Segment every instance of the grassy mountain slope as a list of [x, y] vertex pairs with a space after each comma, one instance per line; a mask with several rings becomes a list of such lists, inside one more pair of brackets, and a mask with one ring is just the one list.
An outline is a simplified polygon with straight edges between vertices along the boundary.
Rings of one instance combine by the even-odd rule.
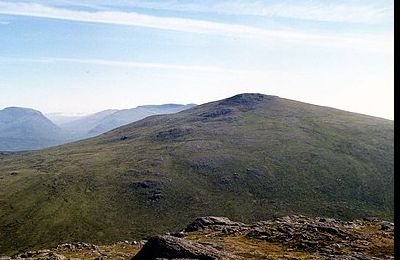
[[242, 94], [231, 98], [202, 105], [176, 114], [155, 116], [124, 126], [94, 138], [36, 152], [0, 155], [0, 253], [8, 253], [16, 250], [54, 245], [68, 241], [109, 242], [145, 236], [178, 229], [197, 216], [212, 215], [223, 215], [242, 222], [250, 222], [276, 216], [299, 214], [315, 216], [329, 216], [343, 219], [373, 216], [392, 220], [394, 211], [393, 194], [393, 121], [343, 111], [260, 94]]

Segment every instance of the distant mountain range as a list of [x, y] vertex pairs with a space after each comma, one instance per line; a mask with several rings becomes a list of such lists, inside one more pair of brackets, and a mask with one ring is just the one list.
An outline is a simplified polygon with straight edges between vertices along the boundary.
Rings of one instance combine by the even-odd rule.
[[162, 105], [152, 105], [140, 106], [131, 109], [117, 110], [107, 110], [65, 123], [59, 125], [61, 129], [71, 134], [73, 139], [82, 139], [95, 136], [106, 132], [113, 129], [142, 119], [152, 115], [176, 113], [195, 106], [194, 104], [183, 105], [175, 104], [166, 104]]
[[172, 104], [166, 104], [164, 105], [154, 105], [140, 106], [132, 109], [116, 110], [107, 110], [86, 116], [63, 116], [55, 114], [49, 114], [48, 117], [54, 120], [54, 123], [39, 111], [28, 108], [14, 107], [10, 107], [0, 110], [0, 151], [12, 151], [35, 150], [95, 136], [103, 133], [123, 125], [128, 124], [152, 115], [175, 113], [196, 106], [193, 104], [186, 105]]
[[8, 151], [29, 150], [38, 149], [62, 143], [67, 141], [67, 137], [63, 133], [62, 129], [49, 120], [39, 111], [27, 108], [13, 107], [8, 107], [0, 111], [0, 151]]
[[[226, 216], [235, 221], [252, 222], [282, 216], [297, 214], [309, 216], [333, 217], [341, 220], [370, 217], [393, 220], [394, 216], [394, 125], [393, 121], [261, 94], [242, 94], [233, 97], [197, 106], [178, 113], [152, 116], [118, 128], [96, 137], [39, 151], [12, 154], [0, 153], [0, 255], [28, 248], [49, 247], [73, 241], [83, 241], [91, 243], [107, 243], [142, 238], [183, 228], [182, 223], [187, 223], [200, 216]], [[326, 229], [331, 234], [342, 234], [336, 230]], [[262, 232], [263, 236], [271, 237], [272, 233]]]
[[66, 123], [82, 118], [87, 115], [85, 114], [73, 114], [55, 113], [48, 113], [44, 115], [55, 124], [58, 125]]

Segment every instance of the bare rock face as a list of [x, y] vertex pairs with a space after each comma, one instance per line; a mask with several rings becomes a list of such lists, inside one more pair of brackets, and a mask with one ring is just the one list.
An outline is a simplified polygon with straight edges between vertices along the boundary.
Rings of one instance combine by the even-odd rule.
[[245, 226], [245, 224], [237, 222], [232, 221], [229, 219], [225, 217], [221, 217], [207, 216], [208, 217], [204, 217], [198, 218], [193, 222], [186, 227], [185, 230], [187, 232], [192, 232], [201, 230], [209, 228], [211, 229], [218, 230], [222, 230], [223, 228], [232, 227], [238, 227]]
[[166, 236], [158, 236], [150, 238], [139, 253], [131, 259], [134, 260], [173, 259], [194, 259], [205, 260], [228, 259], [233, 259], [234, 257], [227, 254], [219, 251], [209, 246], [206, 246], [199, 243], [181, 238], [170, 236], [164, 235]]

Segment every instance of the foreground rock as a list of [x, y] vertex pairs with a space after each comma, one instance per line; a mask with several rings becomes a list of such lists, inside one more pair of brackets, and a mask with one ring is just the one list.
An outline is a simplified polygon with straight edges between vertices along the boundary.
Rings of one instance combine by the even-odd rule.
[[67, 243], [48, 250], [30, 251], [18, 254], [12, 257], [0, 257], [0, 260], [21, 259], [50, 260], [96, 260], [117, 259], [121, 260], [184, 259], [202, 259], [209, 260], [222, 259], [301, 259], [358, 260], [394, 259], [394, 223], [371, 218], [351, 221], [341, 221], [329, 218], [312, 218], [298, 215], [278, 218], [251, 224], [236, 222], [224, 217], [206, 217], [198, 218], [186, 227], [183, 231], [166, 235], [153, 237], [146, 241], [124, 241], [109, 245], [99, 246], [87, 243]]
[[129, 259], [140, 250], [141, 244], [136, 241], [122, 241], [113, 244], [100, 246], [88, 243], [80, 242], [69, 243], [61, 244], [53, 248], [34, 251], [29, 251], [17, 254], [11, 257], [0, 256], [0, 260], [32, 259], [37, 260], [98, 260], [117, 259], [121, 260], [125, 259]]
[[221, 252], [217, 250], [212, 247], [203, 245], [192, 241], [181, 238], [170, 236], [164, 235], [166, 236], [158, 236], [150, 238], [143, 248], [137, 255], [132, 258], [132, 260], [142, 260], [165, 259], [196, 259], [205, 260], [228, 259], [233, 259], [234, 257], [226, 253]]
[[0, 256], [0, 260], [13, 259], [27, 259], [54, 260], [66, 260], [68, 259], [64, 256], [60, 254], [58, 254], [47, 249], [46, 250], [30, 251], [17, 255], [13, 258], [1, 258]]

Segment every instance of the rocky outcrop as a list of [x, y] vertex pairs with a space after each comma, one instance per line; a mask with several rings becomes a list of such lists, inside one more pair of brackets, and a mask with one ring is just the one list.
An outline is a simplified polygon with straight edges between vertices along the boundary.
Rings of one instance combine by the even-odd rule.
[[[54, 260], [67, 260], [67, 258], [63, 255], [50, 251], [52, 250], [44, 249], [46, 250], [30, 251], [20, 254], [17, 255], [12, 258], [7, 258], [11, 260], [18, 259], [27, 259]], [[0, 259], [2, 259], [1, 256]]]
[[234, 227], [242, 227], [246, 226], [245, 224], [237, 222], [232, 221], [229, 219], [225, 217], [220, 217], [208, 216], [206, 217], [202, 217], [198, 218], [193, 222], [186, 227], [185, 230], [187, 232], [192, 232], [201, 230], [209, 228], [210, 229], [217, 230], [221, 230], [225, 228]]
[[164, 131], [162, 131], [158, 132], [155, 139], [158, 141], [170, 141], [175, 140], [182, 137], [186, 136], [192, 133], [193, 131], [192, 129], [180, 128], [174, 128]]
[[84, 260], [129, 259], [133, 260], [190, 259], [211, 260], [222, 259], [301, 259], [358, 260], [394, 259], [394, 223], [373, 218], [350, 221], [342, 221], [330, 218], [317, 217], [313, 218], [300, 215], [294, 215], [248, 224], [233, 221], [225, 217], [210, 216], [198, 218], [180, 232], [153, 237], [148, 240], [136, 241], [124, 241], [102, 246], [79, 242], [62, 244], [52, 249], [33, 251], [18, 254], [12, 257], [0, 256], [0, 260], [28, 259], [41, 260]]
[[[313, 257], [321, 259], [392, 259], [393, 253], [394, 224], [386, 221], [381, 221], [375, 218], [360, 220], [349, 221], [349, 222], [337, 220], [330, 218], [311, 218], [299, 215], [293, 215], [255, 223], [251, 225], [246, 225], [239, 222], [235, 222], [223, 217], [208, 217], [198, 218], [184, 230], [189, 233], [185, 237], [189, 237], [191, 232], [201, 233], [209, 239], [211, 237], [238, 238], [242, 238], [246, 241], [253, 241], [255, 240], [264, 241], [272, 245], [279, 245], [284, 251], [295, 252], [304, 252]], [[269, 255], [270, 259], [275, 259], [273, 256]]]
[[265, 101], [269, 102], [274, 100], [279, 97], [275, 96], [265, 95], [261, 94], [249, 93], [244, 93], [246, 94], [241, 94], [228, 98], [224, 100], [219, 103], [219, 106], [236, 107], [241, 111], [246, 111], [254, 109], [259, 105], [263, 104]]
[[75, 243], [68, 243], [62, 244], [57, 246], [57, 249], [65, 250], [69, 250], [74, 251], [87, 249], [90, 250], [99, 250], [99, 247], [96, 245], [88, 243], [81, 242], [77, 242]]
[[225, 108], [221, 107], [223, 108], [218, 108], [212, 111], [202, 113], [199, 115], [205, 119], [209, 119], [221, 117], [229, 115], [232, 113], [232, 109]]
[[374, 259], [368, 258], [368, 254], [373, 244], [377, 245], [379, 238], [386, 238], [393, 237], [394, 233], [394, 227], [393, 223], [376, 220], [357, 220], [349, 222], [336, 220], [329, 218], [308, 218], [304, 216], [287, 216], [289, 217], [278, 218], [274, 220], [261, 222], [255, 224], [245, 236], [278, 243], [282, 243], [288, 246], [310, 252], [315, 252], [322, 256], [327, 256], [329, 257], [341, 255], [345, 252], [350, 256], [358, 257], [362, 256], [365, 259]]
[[228, 259], [233, 259], [234, 257], [222, 252], [217, 250], [212, 247], [203, 245], [199, 243], [181, 238], [170, 236], [164, 235], [166, 236], [158, 236], [150, 238], [139, 253], [131, 259], [134, 260], [173, 259], [194, 259], [205, 260]]

